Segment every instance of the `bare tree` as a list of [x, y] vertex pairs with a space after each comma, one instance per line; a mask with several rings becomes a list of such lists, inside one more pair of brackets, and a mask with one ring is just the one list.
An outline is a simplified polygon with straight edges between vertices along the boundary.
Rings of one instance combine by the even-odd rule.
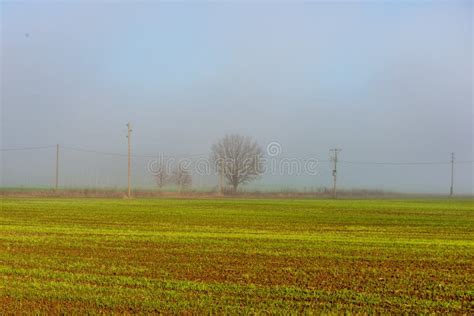
[[178, 164], [172, 175], [172, 181], [177, 185], [178, 189], [180, 192], [191, 187], [192, 185], [192, 178], [191, 174], [182, 164]]
[[165, 166], [161, 163], [160, 163], [154, 172], [156, 182], [159, 189], [162, 189], [168, 182], [170, 177], [167, 171]]
[[217, 170], [224, 178], [229, 185], [232, 185], [234, 192], [237, 191], [238, 185], [248, 183], [260, 177], [263, 172], [263, 151], [257, 142], [248, 137], [234, 134], [235, 135], [227, 135], [212, 146], [211, 151], [211, 157]]

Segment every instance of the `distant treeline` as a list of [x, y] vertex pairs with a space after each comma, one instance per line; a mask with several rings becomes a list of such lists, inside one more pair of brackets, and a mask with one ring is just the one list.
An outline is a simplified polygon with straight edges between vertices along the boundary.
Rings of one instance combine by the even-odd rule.
[[[286, 198], [290, 199], [295, 198], [332, 198], [332, 191], [328, 188], [320, 188], [313, 190], [307, 190], [301, 191], [290, 189], [283, 189], [279, 191], [241, 190], [237, 192], [231, 191], [222, 193], [217, 190], [189, 190], [185, 191], [173, 190], [161, 190], [139, 189], [133, 190], [133, 198], [158, 198], [162, 197], [189, 198]], [[0, 195], [4, 197], [14, 196], [17, 197], [66, 197], [89, 198], [127, 198], [125, 188], [67, 188], [56, 191], [49, 188], [19, 188], [9, 187], [7, 188], [0, 188]], [[406, 193], [400, 192], [393, 192], [381, 190], [359, 189], [354, 189], [346, 190], [342, 189], [338, 191], [338, 198], [343, 199], [362, 198], [443, 198], [447, 195], [437, 194]], [[459, 198], [472, 198], [472, 195], [456, 196]]]

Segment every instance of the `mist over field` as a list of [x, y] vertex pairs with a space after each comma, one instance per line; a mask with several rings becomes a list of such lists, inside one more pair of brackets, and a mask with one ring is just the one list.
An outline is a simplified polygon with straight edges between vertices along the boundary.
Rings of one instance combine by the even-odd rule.
[[473, 1], [411, 0], [362, 1], [116, 1], [0, 0], [0, 315], [151, 314], [191, 315], [294, 314], [413, 314], [468, 315], [473, 311], [474, 202]]
[[[126, 122], [133, 123], [132, 142], [133, 157], [133, 182], [136, 187], [154, 188], [156, 182], [149, 170], [150, 161], [162, 154], [180, 158], [209, 158], [211, 146], [226, 134], [242, 134], [256, 139], [265, 151], [271, 141], [282, 147], [275, 159], [292, 158], [302, 161], [315, 158], [319, 161], [317, 174], [267, 174], [242, 189], [306, 189], [332, 186], [332, 170], [329, 148], [341, 148], [337, 182], [342, 189], [361, 188], [430, 193], [449, 193], [451, 152], [455, 152], [455, 193], [473, 194], [473, 6], [471, 1], [449, 1], [266, 3], [228, 3], [78, 2], [1, 2], [1, 149], [15, 149], [46, 146], [48, 148], [2, 151], [1, 186], [53, 186], [57, 143], [60, 144], [60, 184], [65, 187], [124, 187], [127, 182], [127, 154]], [[193, 188], [217, 186], [217, 176], [211, 174], [193, 176]]]

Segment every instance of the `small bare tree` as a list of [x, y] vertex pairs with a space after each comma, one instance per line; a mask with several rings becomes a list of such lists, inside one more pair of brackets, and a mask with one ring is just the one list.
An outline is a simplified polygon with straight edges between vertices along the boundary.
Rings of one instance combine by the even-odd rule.
[[156, 183], [159, 189], [161, 190], [168, 182], [170, 177], [167, 171], [165, 166], [161, 163], [160, 163], [154, 172]]
[[240, 184], [245, 184], [250, 182], [259, 178], [263, 172], [263, 151], [257, 142], [248, 137], [234, 134], [235, 135], [227, 135], [212, 146], [211, 151], [211, 157], [217, 170], [225, 179], [227, 183], [233, 187], [233, 191], [235, 192]]
[[177, 185], [179, 192], [181, 192], [186, 189], [189, 189], [192, 185], [192, 178], [191, 174], [182, 164], [178, 164], [172, 175], [172, 181]]

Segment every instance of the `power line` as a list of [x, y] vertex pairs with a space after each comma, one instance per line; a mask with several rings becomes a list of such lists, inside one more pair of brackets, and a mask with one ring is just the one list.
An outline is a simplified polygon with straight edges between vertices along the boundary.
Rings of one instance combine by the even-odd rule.
[[[371, 161], [373, 162], [365, 161], [338, 161], [341, 163], [350, 164], [371, 165], [442, 165], [451, 164], [451, 161], [437, 162], [379, 162]], [[474, 163], [474, 161], [470, 160], [472, 161], [459, 161], [453, 163], [455, 164], [465, 164]]]
[[50, 145], [52, 146], [48, 146], [30, 147], [26, 147], [8, 148], [4, 148], [0, 149], [0, 151], [16, 151], [31, 150], [48, 149], [57, 147], [54, 145]]
[[129, 155], [123, 153], [107, 152], [99, 151], [88, 149], [79, 148], [77, 147], [64, 146], [61, 148], [82, 152], [92, 153], [104, 155], [119, 156], [126, 157]]
[[[338, 163], [349, 164], [372, 165], [440, 165], [451, 164], [451, 161], [407, 161], [403, 162], [403, 161], [399, 162], [391, 161], [368, 161], [338, 160]], [[332, 158], [328, 160], [324, 159], [318, 159], [317, 157], [322, 155], [315, 155], [310, 157], [306, 156], [302, 158], [297, 158], [296, 155], [292, 157], [290, 156], [284, 156], [272, 157], [272, 159], [284, 160], [287, 159], [300, 159], [304, 161], [307, 160], [315, 160], [320, 163], [332, 163], [334, 162]], [[459, 161], [459, 160], [454, 162], [454, 164], [470, 164], [474, 163], [474, 160], [469, 160]]]
[[[347, 164], [372, 165], [440, 165], [451, 164], [451, 161], [412, 161], [406, 162], [384, 161], [360, 161], [338, 160], [338, 163]], [[173, 155], [163, 154], [156, 154], [152, 155], [148, 154], [132, 154], [131, 157], [144, 158], [155, 158], [159, 157], [174, 158], [199, 157], [208, 157], [210, 153], [198, 153], [194, 154], [177, 154]], [[61, 146], [62, 149], [74, 150], [75, 151], [114, 156], [127, 157], [128, 153], [110, 152], [100, 151], [91, 149], [73, 146]], [[50, 146], [27, 147], [9, 148], [2, 148], [0, 151], [19, 151], [36, 150], [57, 148], [55, 144]], [[456, 160], [453, 164], [470, 164], [474, 163], [474, 160]], [[319, 162], [326, 163], [334, 161], [332, 160], [327, 160], [317, 159], [317, 155], [313, 158], [309, 157], [302, 158], [307, 160], [311, 159], [315, 159]], [[295, 159], [296, 157], [284, 156], [286, 157], [274, 157], [277, 159]]]
[[451, 162], [385, 162], [365, 161], [340, 161], [340, 163], [351, 164], [372, 165], [437, 165], [448, 164]]
[[[206, 157], [210, 155], [208, 154], [191, 154], [173, 155], [157, 154], [153, 155], [147, 154], [131, 154], [131, 157], [142, 158], [156, 158], [161, 156], [162, 157], [172, 158], [183, 157], [196, 157], [198, 156], [202, 157]], [[82, 148], [76, 147], [67, 146], [63, 146], [62, 148], [76, 151], [92, 153], [104, 155], [119, 156], [124, 157], [128, 157], [128, 153], [108, 152], [100, 151]]]

